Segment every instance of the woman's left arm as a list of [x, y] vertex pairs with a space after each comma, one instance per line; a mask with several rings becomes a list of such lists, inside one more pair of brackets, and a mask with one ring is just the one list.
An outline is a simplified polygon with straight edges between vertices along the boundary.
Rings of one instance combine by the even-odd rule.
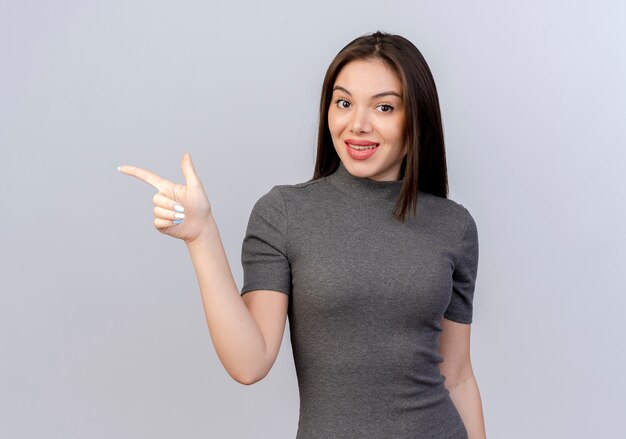
[[439, 365], [441, 373], [446, 378], [445, 387], [450, 391], [450, 396], [463, 421], [468, 433], [469, 439], [486, 439], [486, 432], [479, 389], [472, 370], [470, 355], [470, 324], [460, 323], [443, 318], [441, 323], [442, 331], [440, 335], [439, 352], [444, 359]]

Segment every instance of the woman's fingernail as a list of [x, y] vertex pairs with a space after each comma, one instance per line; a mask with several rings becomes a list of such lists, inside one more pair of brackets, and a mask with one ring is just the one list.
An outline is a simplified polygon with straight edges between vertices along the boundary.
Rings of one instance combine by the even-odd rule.
[[184, 212], [184, 207], [183, 207], [180, 205], [175, 205], [174, 208], [175, 211], [180, 212]]
[[183, 213], [175, 213], [175, 218], [185, 218], [185, 214]]
[[176, 219], [178, 220], [173, 220], [173, 223], [175, 224], [179, 224], [184, 220], [180, 219]]

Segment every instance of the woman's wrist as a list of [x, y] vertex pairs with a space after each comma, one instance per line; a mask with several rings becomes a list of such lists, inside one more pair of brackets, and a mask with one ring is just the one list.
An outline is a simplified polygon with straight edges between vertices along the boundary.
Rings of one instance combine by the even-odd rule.
[[194, 238], [184, 242], [189, 247], [193, 247], [206, 242], [217, 233], [217, 225], [214, 218], [211, 213], [207, 218], [203, 220], [205, 222], [204, 226], [199, 234]]

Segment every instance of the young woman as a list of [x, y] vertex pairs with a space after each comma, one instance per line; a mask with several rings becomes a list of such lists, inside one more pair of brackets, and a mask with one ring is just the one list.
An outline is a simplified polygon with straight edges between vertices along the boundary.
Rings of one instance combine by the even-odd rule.
[[401, 36], [378, 32], [357, 38], [341, 50], [329, 66], [322, 88], [316, 166], [312, 180], [292, 185], [275, 185], [254, 204], [242, 246], [243, 286], [239, 292], [229, 267], [209, 201], [187, 152], [182, 162], [186, 185], [177, 185], [141, 168], [125, 165], [120, 170], [143, 180], [160, 190], [154, 197], [154, 226], [163, 233], [186, 241], [199, 282], [206, 318], [215, 350], [228, 373], [241, 384], [253, 384], [267, 375], [277, 356], [288, 317], [300, 395], [300, 413], [297, 438], [484, 438], [485, 432], [480, 395], [470, 362], [470, 331], [478, 257], [477, 226], [467, 208], [447, 198], [447, 172], [442, 125], [436, 88], [428, 65], [415, 45]]

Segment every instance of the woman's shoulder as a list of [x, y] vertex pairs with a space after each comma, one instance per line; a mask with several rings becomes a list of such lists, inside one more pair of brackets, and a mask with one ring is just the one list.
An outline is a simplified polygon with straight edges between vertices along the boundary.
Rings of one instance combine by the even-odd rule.
[[436, 195], [426, 192], [418, 191], [418, 200], [420, 200], [424, 203], [428, 204], [430, 207], [445, 211], [449, 213], [464, 213], [466, 208], [463, 204], [451, 198], [447, 198]]
[[421, 208], [420, 211], [425, 213], [439, 221], [444, 222], [450, 226], [458, 228], [464, 228], [469, 219], [471, 219], [471, 214], [468, 208], [462, 203], [453, 199], [438, 196], [430, 193], [419, 191], [418, 196], [418, 204]]
[[285, 208], [294, 203], [302, 202], [306, 203], [318, 198], [323, 199], [326, 188], [321, 177], [320, 179], [310, 180], [298, 183], [290, 184], [277, 184], [272, 186], [261, 195], [256, 204], [273, 205], [281, 205]]
[[324, 179], [321, 178], [304, 181], [299, 183], [289, 184], [280, 184], [276, 185], [272, 188], [280, 191], [297, 192], [307, 191], [318, 189], [320, 189], [322, 185]]
[[309, 199], [319, 197], [323, 197], [327, 188], [322, 177], [317, 179], [290, 184], [277, 184], [272, 187], [269, 192], [273, 192], [279, 194], [288, 202], [291, 200], [293, 201]]

